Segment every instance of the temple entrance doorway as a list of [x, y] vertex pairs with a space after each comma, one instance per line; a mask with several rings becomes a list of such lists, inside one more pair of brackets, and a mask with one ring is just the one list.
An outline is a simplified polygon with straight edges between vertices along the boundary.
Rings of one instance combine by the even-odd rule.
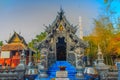
[[62, 38], [58, 37], [58, 42], [56, 44], [56, 53], [57, 61], [66, 61], [66, 45], [65, 38], [63, 36]]

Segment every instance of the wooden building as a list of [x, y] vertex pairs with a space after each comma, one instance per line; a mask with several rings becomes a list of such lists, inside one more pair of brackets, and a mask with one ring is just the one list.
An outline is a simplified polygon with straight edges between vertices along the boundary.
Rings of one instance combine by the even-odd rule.
[[25, 50], [26, 60], [26, 64], [28, 64], [29, 60], [30, 53], [30, 49], [28, 47], [26, 42], [23, 37], [18, 34], [19, 33], [14, 32], [14, 33], [10, 39], [8, 40], [7, 44], [6, 44], [1, 47], [0, 60], [0, 64], [3, 66], [10, 66], [11, 68], [15, 68], [20, 62], [20, 56], [22, 52], [22, 50]]

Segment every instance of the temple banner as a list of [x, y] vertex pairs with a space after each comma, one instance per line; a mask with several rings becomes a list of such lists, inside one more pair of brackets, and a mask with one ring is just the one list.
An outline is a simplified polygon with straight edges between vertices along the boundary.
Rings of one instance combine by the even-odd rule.
[[1, 58], [10, 58], [10, 51], [2, 51], [1, 54]]

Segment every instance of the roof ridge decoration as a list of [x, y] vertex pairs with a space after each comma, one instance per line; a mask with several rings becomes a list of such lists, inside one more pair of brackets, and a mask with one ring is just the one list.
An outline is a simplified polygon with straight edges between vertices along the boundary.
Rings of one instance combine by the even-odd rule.
[[[74, 35], [77, 31], [77, 26], [73, 26], [73, 24], [70, 24], [68, 20], [67, 20], [65, 15], [63, 14], [65, 13], [63, 9], [61, 7], [59, 12], [57, 12], [58, 14], [52, 24], [48, 26], [44, 26], [46, 27], [45, 31], [49, 34], [52, 32], [53, 32], [62, 24], [66, 29], [67, 31], [71, 31]], [[53, 29], [54, 31], [52, 31]]]
[[59, 16], [59, 19], [62, 20], [64, 13], [64, 12], [62, 8], [60, 8], [60, 12], [58, 12]]
[[[86, 43], [80, 39], [79, 41], [79, 39], [75, 33], [76, 33], [78, 29], [76, 24], [76, 26], [73, 26], [73, 24], [70, 24], [66, 18], [67, 17], [63, 14], [65, 13], [61, 7], [60, 10], [58, 13], [58, 14], [52, 24], [48, 26], [44, 26], [46, 27], [46, 31], [48, 35], [46, 38], [47, 43], [48, 42], [51, 40], [49, 39], [53, 37], [54, 34], [55, 36], [57, 32], [57, 34], [60, 33], [59, 35], [63, 36], [67, 31], [70, 35], [71, 35], [73, 40], [77, 43], [79, 43], [81, 47], [86, 48], [87, 47], [87, 43]], [[44, 41], [39, 43], [43, 43], [46, 41], [42, 40]], [[64, 31], [66, 32], [63, 32]]]

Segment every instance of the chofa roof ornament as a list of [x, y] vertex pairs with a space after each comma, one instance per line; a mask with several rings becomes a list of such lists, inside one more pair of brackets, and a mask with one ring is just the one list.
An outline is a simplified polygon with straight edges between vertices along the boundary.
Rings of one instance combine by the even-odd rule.
[[60, 12], [58, 12], [59, 16], [59, 19], [62, 20], [64, 13], [64, 12], [62, 8], [60, 8]]

